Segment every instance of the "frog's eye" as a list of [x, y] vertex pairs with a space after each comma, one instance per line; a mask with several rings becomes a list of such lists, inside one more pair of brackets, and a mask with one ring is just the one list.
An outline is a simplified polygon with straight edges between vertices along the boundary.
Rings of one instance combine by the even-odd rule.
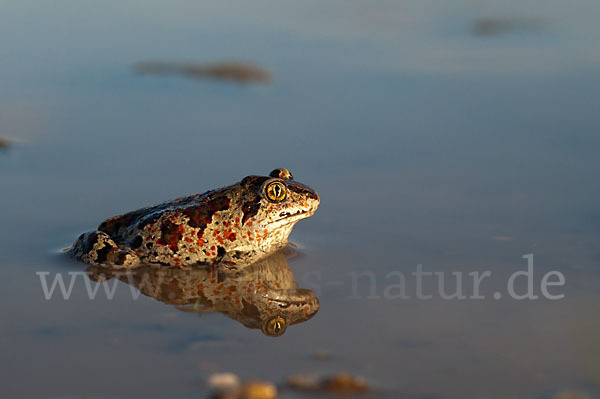
[[267, 198], [271, 201], [276, 202], [280, 202], [286, 199], [287, 191], [285, 185], [279, 181], [275, 181], [268, 184], [265, 189], [265, 193]]
[[277, 316], [268, 320], [265, 324], [262, 329], [265, 334], [271, 337], [277, 337], [282, 335], [286, 331], [287, 325], [286, 321], [283, 317]]

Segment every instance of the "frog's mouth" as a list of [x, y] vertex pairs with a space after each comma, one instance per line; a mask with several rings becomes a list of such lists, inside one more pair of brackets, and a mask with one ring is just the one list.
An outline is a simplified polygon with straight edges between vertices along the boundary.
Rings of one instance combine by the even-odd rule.
[[288, 212], [281, 212], [279, 215], [279, 219], [269, 223], [268, 224], [271, 228], [276, 229], [283, 226], [298, 222], [299, 220], [310, 217], [314, 214], [316, 210], [306, 211], [301, 210], [294, 213]]

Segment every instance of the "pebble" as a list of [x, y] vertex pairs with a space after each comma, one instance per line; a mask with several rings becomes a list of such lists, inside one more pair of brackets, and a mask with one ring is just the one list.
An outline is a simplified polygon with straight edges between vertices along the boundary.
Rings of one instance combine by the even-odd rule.
[[242, 383], [237, 375], [232, 373], [215, 373], [210, 376], [207, 381], [207, 385], [211, 389], [213, 393], [212, 397], [216, 399], [273, 399], [277, 398], [277, 389], [274, 383], [262, 381], [250, 381]]
[[11, 148], [12, 143], [9, 139], [0, 137], [0, 149], [8, 149], [10, 146]]
[[138, 74], [177, 74], [195, 78], [210, 78], [234, 81], [243, 84], [252, 83], [268, 83], [271, 79], [271, 72], [263, 68], [244, 62], [223, 62], [212, 64], [157, 62], [140, 62], [135, 65], [135, 69]]
[[207, 381], [207, 384], [209, 388], [215, 391], [224, 391], [236, 389], [240, 386], [240, 382], [239, 378], [236, 374], [232, 373], [215, 373], [210, 376]]
[[294, 389], [306, 391], [321, 391], [335, 393], [363, 393], [369, 391], [369, 386], [367, 382], [363, 377], [353, 376], [347, 373], [342, 373], [329, 377], [322, 377], [315, 374], [308, 373], [304, 374], [295, 374], [287, 377], [286, 382], [288, 386]]
[[588, 399], [587, 395], [581, 392], [573, 391], [563, 391], [556, 393], [553, 397], [553, 399]]
[[277, 396], [277, 389], [275, 385], [269, 382], [257, 381], [250, 381], [242, 385], [239, 398], [242, 399], [275, 399]]
[[328, 352], [323, 350], [319, 350], [314, 352], [314, 358], [317, 360], [324, 361], [331, 360], [332, 358], [331, 354]]
[[308, 391], [313, 391], [321, 389], [321, 378], [318, 374], [305, 373], [303, 374], [295, 374], [288, 376], [286, 380], [286, 384], [290, 387], [294, 389]]
[[341, 373], [324, 381], [324, 386], [327, 391], [338, 392], [343, 393], [360, 393], [368, 391], [368, 385], [367, 381], [363, 377], [353, 376], [346, 373]]

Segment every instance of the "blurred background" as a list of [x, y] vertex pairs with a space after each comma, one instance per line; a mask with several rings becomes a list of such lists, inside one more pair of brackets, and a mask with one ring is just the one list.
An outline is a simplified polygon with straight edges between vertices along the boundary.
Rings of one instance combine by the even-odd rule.
[[[197, 398], [207, 394], [206, 378], [214, 372], [232, 371], [244, 378], [282, 382], [288, 374], [311, 371], [327, 374], [346, 372], [366, 377], [378, 397], [461, 398], [596, 398], [600, 381], [599, 311], [600, 161], [600, 3], [596, 0], [537, 0], [255, 1], [58, 0], [54, 1], [0, 0], [0, 311], [2, 315], [0, 388], [4, 397], [116, 397]], [[81, 280], [75, 287], [72, 300], [45, 300], [36, 272], [64, 273], [85, 270], [59, 253], [81, 233], [95, 228], [104, 218], [158, 202], [234, 183], [249, 174], [265, 174], [277, 167], [289, 168], [297, 180], [319, 191], [321, 207], [313, 217], [298, 224], [291, 236], [302, 255], [289, 260], [299, 285], [314, 289], [322, 305], [317, 315], [274, 340], [216, 313], [198, 318], [146, 297], [133, 302], [126, 285], [119, 285], [115, 299], [88, 300]], [[390, 271], [410, 274], [419, 263], [428, 271], [493, 271], [485, 300], [393, 300], [382, 297]], [[565, 274], [564, 299], [527, 301], [491, 298], [512, 272], [525, 269], [524, 254], [535, 253], [536, 288], [543, 274], [554, 269]], [[366, 271], [376, 277], [375, 296], [367, 278], [353, 291], [349, 273]], [[307, 397], [284, 390], [281, 397]]]

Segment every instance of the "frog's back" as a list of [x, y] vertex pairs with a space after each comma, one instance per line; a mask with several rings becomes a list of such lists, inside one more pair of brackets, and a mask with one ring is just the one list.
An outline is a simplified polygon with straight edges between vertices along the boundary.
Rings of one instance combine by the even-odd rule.
[[167, 212], [171, 210], [174, 211], [198, 206], [218, 190], [211, 190], [201, 194], [197, 194], [168, 201], [148, 207], [143, 208], [113, 217], [104, 221], [98, 226], [98, 230], [104, 232], [117, 241], [125, 241], [127, 238], [127, 231], [133, 228], [139, 228], [146, 224], [155, 223]]

